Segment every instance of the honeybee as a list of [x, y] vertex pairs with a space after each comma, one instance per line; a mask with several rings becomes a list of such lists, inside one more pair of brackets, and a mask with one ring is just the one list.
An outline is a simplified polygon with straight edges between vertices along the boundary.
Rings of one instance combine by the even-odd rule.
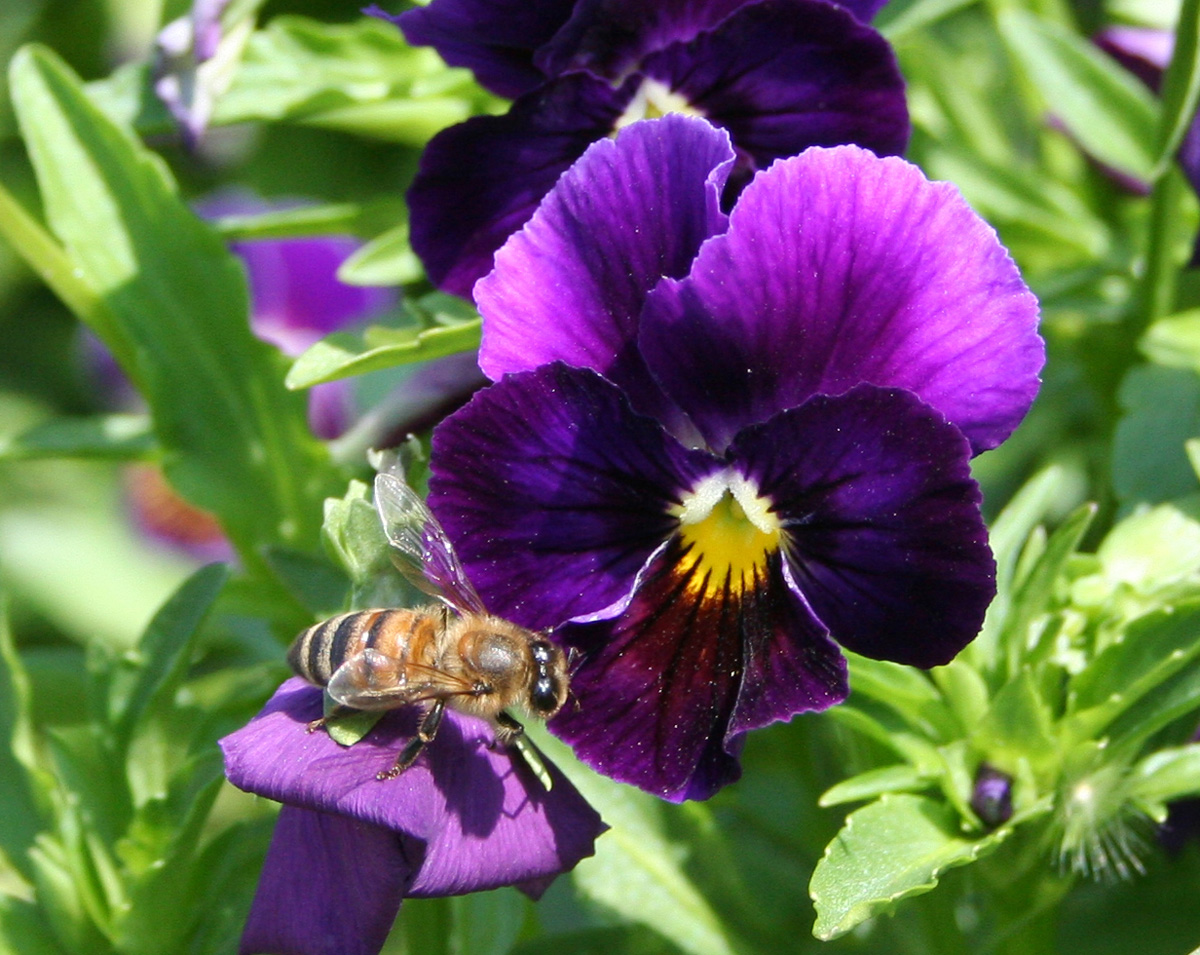
[[394, 778], [408, 768], [435, 737], [447, 707], [488, 720], [499, 744], [524, 747], [523, 726], [506, 711], [518, 705], [537, 718], [548, 719], [560, 711], [569, 693], [568, 664], [562, 649], [542, 635], [490, 614], [467, 577], [443, 528], [423, 501], [395, 472], [378, 473], [374, 487], [375, 506], [390, 545], [392, 561], [412, 584], [442, 603], [407, 609], [372, 609], [345, 613], [302, 631], [290, 647], [287, 660], [298, 676], [325, 689], [338, 708], [308, 726], [310, 733], [343, 710], [383, 711], [414, 704], [426, 708], [416, 734], [401, 751], [392, 767], [376, 775], [380, 779]]

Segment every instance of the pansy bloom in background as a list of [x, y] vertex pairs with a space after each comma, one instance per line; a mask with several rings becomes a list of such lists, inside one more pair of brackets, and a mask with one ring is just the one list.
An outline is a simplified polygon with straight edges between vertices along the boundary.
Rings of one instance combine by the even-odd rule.
[[813, 145], [860, 144], [884, 155], [902, 152], [909, 134], [904, 85], [888, 42], [865, 22], [880, 4], [871, 1], [841, 6], [821, 0], [717, 0], [647, 4], [642, 0], [593, 0], [498, 3], [475, 0], [435, 0], [430, 6], [395, 17], [411, 43], [432, 45], [452, 64], [470, 66], [489, 89], [517, 99], [506, 115], [477, 117], [439, 133], [428, 145], [408, 196], [413, 245], [434, 284], [447, 291], [468, 297], [476, 280], [490, 271], [495, 250], [527, 220], [558, 178], [593, 142], [638, 119], [674, 112], [702, 116], [730, 131], [738, 161], [726, 180], [732, 194], [757, 170]]
[[672, 800], [706, 797], [739, 774], [737, 756], [745, 731], [841, 701], [847, 694], [846, 664], [837, 644], [867, 656], [927, 667], [947, 662], [976, 635], [994, 591], [994, 568], [969, 467], [971, 455], [1000, 444], [1018, 424], [1035, 396], [1045, 351], [1037, 332], [1037, 305], [996, 236], [950, 185], [929, 183], [913, 165], [854, 147], [814, 148], [756, 175], [726, 218], [719, 199], [736, 154], [724, 132], [701, 120], [677, 116], [639, 123], [596, 145], [558, 182], [534, 217], [496, 256], [496, 268], [475, 290], [484, 325], [481, 366], [495, 383], [434, 430], [430, 502], [490, 609], [532, 628], [553, 627], [581, 656], [571, 684], [580, 704], [550, 724], [594, 768]]
[[356, 745], [344, 748], [324, 732], [306, 733], [306, 724], [322, 715], [322, 691], [296, 678], [286, 682], [251, 723], [222, 740], [227, 776], [235, 786], [283, 803], [239, 951], [296, 955], [372, 955], [380, 950], [404, 898], [455, 895], [513, 884], [536, 899], [559, 874], [593, 854], [595, 840], [606, 828], [595, 812], [554, 766], [546, 764], [553, 785], [546, 791], [510, 753], [490, 748], [493, 733], [484, 721], [447, 711], [435, 744], [424, 749], [422, 758], [397, 778], [380, 781], [375, 774], [390, 767], [416, 731], [420, 711], [413, 706], [391, 711]]

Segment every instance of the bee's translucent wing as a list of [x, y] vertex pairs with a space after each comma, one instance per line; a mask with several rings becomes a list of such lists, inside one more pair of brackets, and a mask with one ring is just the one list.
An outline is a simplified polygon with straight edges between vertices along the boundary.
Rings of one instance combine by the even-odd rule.
[[392, 547], [392, 560], [403, 575], [418, 589], [442, 600], [457, 612], [485, 613], [483, 602], [469, 581], [444, 530], [425, 503], [394, 470], [378, 473], [374, 486], [375, 505], [386, 536]]
[[325, 690], [336, 703], [358, 710], [387, 710], [414, 703], [474, 693], [474, 687], [462, 678], [433, 668], [404, 662], [369, 647], [344, 661], [331, 676]]

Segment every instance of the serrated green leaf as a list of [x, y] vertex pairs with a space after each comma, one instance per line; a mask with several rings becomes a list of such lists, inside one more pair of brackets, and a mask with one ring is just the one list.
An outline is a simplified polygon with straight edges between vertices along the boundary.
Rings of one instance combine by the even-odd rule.
[[958, 815], [947, 806], [926, 797], [902, 794], [887, 796], [851, 814], [814, 871], [809, 890], [818, 914], [813, 934], [824, 941], [843, 935], [868, 918], [892, 910], [898, 901], [933, 890], [946, 870], [976, 861], [995, 849], [1010, 831], [1002, 828], [979, 840], [966, 839], [960, 834]]
[[418, 281], [425, 276], [423, 266], [411, 247], [408, 224], [404, 223], [372, 239], [343, 262], [338, 271], [338, 280], [353, 285], [376, 286], [402, 285]]
[[1184, 0], [1174, 32], [1174, 53], [1164, 76], [1162, 86], [1162, 114], [1158, 130], [1156, 176], [1162, 174], [1172, 160], [1195, 117], [1200, 99], [1200, 2], [1196, 0]]
[[351, 376], [412, 363], [425, 361], [479, 348], [481, 320], [469, 323], [421, 330], [409, 329], [388, 329], [374, 326], [361, 333], [336, 333], [314, 344], [296, 360], [286, 378], [287, 388], [300, 389]]
[[1082, 37], [1055, 24], [1019, 10], [1007, 10], [999, 16], [999, 29], [1008, 49], [1056, 117], [1091, 156], [1123, 172], [1148, 182], [1154, 174], [1158, 105], [1144, 85]]
[[247, 291], [241, 268], [216, 234], [180, 201], [163, 163], [111, 123], [87, 100], [78, 81], [51, 51], [27, 46], [14, 59], [11, 73], [14, 100], [51, 226], [81, 275], [110, 309], [118, 328], [96, 328], [119, 357], [133, 354], [135, 367], [126, 369], [146, 392], [170, 482], [194, 504], [217, 514], [249, 567], [257, 565], [259, 544], [282, 542], [295, 546], [316, 545], [316, 505], [331, 474], [323, 448], [308, 433], [304, 400], [280, 387], [280, 355], [249, 332]]
[[888, 793], [920, 791], [930, 786], [930, 779], [909, 764], [898, 764], [867, 771], [836, 784], [821, 795], [818, 801], [818, 806], [827, 807], [852, 802], [872, 799]]
[[63, 457], [127, 461], [150, 460], [158, 449], [149, 416], [134, 414], [114, 414], [84, 418], [57, 418], [44, 422], [17, 436], [0, 441], [0, 459], [23, 460]]

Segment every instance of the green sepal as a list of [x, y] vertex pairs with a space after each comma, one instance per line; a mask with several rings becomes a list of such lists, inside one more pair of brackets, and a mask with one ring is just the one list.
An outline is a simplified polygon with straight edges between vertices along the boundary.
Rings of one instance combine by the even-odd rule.
[[337, 272], [339, 281], [353, 285], [376, 286], [405, 285], [421, 280], [425, 275], [423, 266], [411, 247], [408, 223], [403, 223], [375, 237], [353, 253], [342, 264]]
[[870, 800], [888, 793], [903, 792], [918, 792], [931, 786], [931, 779], [909, 764], [897, 764], [867, 771], [840, 782], [824, 792], [818, 799], [818, 806], [828, 807], [851, 802]]

